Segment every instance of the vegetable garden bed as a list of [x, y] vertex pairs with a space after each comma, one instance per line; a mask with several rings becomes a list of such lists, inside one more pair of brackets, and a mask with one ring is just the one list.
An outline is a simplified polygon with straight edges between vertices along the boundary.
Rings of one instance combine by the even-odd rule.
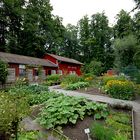
[[[61, 128], [60, 135], [61, 133], [67, 137], [71, 140], [88, 140], [87, 134], [85, 134], [84, 129], [92, 127], [91, 126], [91, 124], [98, 123], [96, 122], [103, 124], [105, 123], [105, 120], [104, 119], [94, 120], [94, 117], [92, 116], [85, 116], [83, 120], [78, 119], [78, 120], [75, 125], [70, 123], [62, 125], [61, 124], [62, 130]], [[133, 129], [132, 124], [134, 124], [130, 121], [132, 121], [131, 117], [132, 113], [131, 110], [120, 109], [118, 108], [116, 109], [110, 109], [113, 111], [110, 111], [116, 113], [114, 114], [119, 114], [119, 113], [123, 115], [123, 116], [125, 115], [128, 117], [123, 119], [125, 120], [123, 121], [129, 121], [127, 120], [129, 117], [130, 122], [128, 122], [129, 126], [128, 129], [132, 131], [130, 132], [129, 133], [129, 139], [125, 139], [128, 140], [134, 140], [133, 137]], [[41, 107], [37, 107], [33, 109], [36, 109], [32, 112], [34, 116], [34, 117], [38, 115], [38, 109]], [[106, 118], [110, 121], [111, 121], [110, 118], [111, 118], [111, 114], [110, 113], [109, 118], [110, 119]], [[97, 140], [96, 138], [92, 137], [92, 140]], [[121, 123], [120, 127], [124, 126]], [[117, 140], [116, 138], [115, 140]], [[123, 140], [125, 140], [124, 138]]]

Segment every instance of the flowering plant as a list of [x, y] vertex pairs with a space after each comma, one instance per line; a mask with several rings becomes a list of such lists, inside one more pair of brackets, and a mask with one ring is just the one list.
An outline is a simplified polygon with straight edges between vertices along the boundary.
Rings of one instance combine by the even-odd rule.
[[109, 93], [112, 97], [122, 99], [128, 100], [133, 98], [134, 94], [134, 86], [133, 82], [127, 80], [123, 81], [117, 80], [110, 80], [110, 82], [109, 80], [105, 86], [105, 89], [108, 95]]

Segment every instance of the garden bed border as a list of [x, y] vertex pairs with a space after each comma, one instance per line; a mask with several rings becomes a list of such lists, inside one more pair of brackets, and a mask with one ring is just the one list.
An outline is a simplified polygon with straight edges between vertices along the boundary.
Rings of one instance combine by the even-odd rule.
[[133, 140], [135, 140], [135, 129], [134, 116], [134, 112], [133, 107], [131, 111], [132, 113], [132, 130]]

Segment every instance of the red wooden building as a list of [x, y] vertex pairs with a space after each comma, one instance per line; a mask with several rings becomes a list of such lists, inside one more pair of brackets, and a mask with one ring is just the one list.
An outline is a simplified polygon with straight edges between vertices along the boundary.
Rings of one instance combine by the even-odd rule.
[[41, 75], [44, 80], [46, 77], [46, 71], [51, 70], [49, 69], [53, 70], [57, 70], [57, 65], [47, 60], [37, 58], [26, 56], [14, 54], [8, 53], [0, 52], [0, 59], [5, 62], [8, 63], [8, 69], [9, 73], [8, 78], [8, 82], [13, 82], [15, 81], [17, 77], [25, 77], [25, 75], [28, 77], [29, 81], [34, 81], [36, 77], [37, 77], [39, 73], [39, 69], [41, 68], [41, 74], [43, 75]]
[[49, 60], [49, 61], [54, 63], [54, 64], [58, 66], [57, 70], [50, 70], [46, 73], [49, 74], [76, 74], [80, 76], [81, 74], [81, 66], [84, 65], [80, 62], [74, 59], [69, 58], [56, 55], [52, 54], [46, 54], [44, 57], [44, 59]]
[[9, 72], [8, 78], [8, 82], [13, 82], [15, 81], [17, 77], [23, 77], [27, 76], [29, 80], [30, 81], [34, 81], [36, 77], [37, 75], [38, 77], [39, 67], [41, 67], [42, 79], [46, 79], [46, 75], [57, 74], [74, 74], [81, 75], [81, 70], [80, 70], [82, 63], [76, 60], [52, 54], [46, 54], [42, 59], [26, 56], [14, 54], [2, 52], [0, 52], [0, 59], [9, 64], [8, 70]]

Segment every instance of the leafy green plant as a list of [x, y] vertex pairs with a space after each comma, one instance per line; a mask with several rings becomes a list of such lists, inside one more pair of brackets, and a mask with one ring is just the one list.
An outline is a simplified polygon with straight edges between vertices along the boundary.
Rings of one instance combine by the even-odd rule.
[[113, 140], [113, 138], [115, 135], [115, 131], [111, 128], [107, 127], [102, 124], [95, 122], [97, 123], [94, 122], [91, 126], [90, 128], [91, 136], [94, 137], [99, 140]]
[[23, 86], [21, 86], [17, 88], [18, 87], [15, 87], [11, 88], [8, 92], [11, 94], [19, 94], [23, 95], [36, 94], [40, 94], [42, 92], [47, 92], [48, 90], [48, 86], [40, 85], [26, 85], [28, 86], [25, 85]]
[[113, 137], [113, 140], [128, 140], [128, 137], [126, 135], [122, 134], [118, 133], [120, 134], [115, 135], [115, 137]]
[[41, 104], [51, 98], [55, 98], [60, 96], [60, 95], [53, 92], [43, 92], [40, 94], [32, 94], [28, 96], [28, 101], [31, 106], [37, 104]]
[[66, 87], [67, 90], [75, 90], [87, 87], [89, 87], [89, 82], [76, 82], [78, 83], [70, 84], [67, 86]]
[[129, 115], [121, 113], [116, 113], [112, 115], [107, 118], [106, 123], [110, 126], [117, 130], [119, 130], [123, 132], [127, 132], [132, 131], [131, 125], [131, 121]]
[[131, 116], [125, 113], [120, 113], [116, 112], [116, 113], [114, 112], [112, 113], [111, 114], [111, 115], [107, 117], [106, 121], [106, 125], [110, 127], [112, 127], [112, 129], [114, 129], [117, 133], [116, 132], [116, 137], [115, 137], [116, 139], [118, 135], [118, 139], [120, 136], [120, 140], [123, 134], [126, 138], [127, 136], [127, 139], [131, 139], [132, 135], [131, 137], [132, 130], [131, 123]]
[[38, 131], [23, 131], [21, 132], [20, 132], [18, 136], [18, 140], [33, 140], [44, 139], [48, 139], [48, 135]]
[[27, 102], [26, 98], [21, 97], [16, 95], [14, 96], [10, 95], [7, 93], [0, 93], [0, 104], [1, 102], [0, 109], [0, 131], [4, 133], [4, 134], [8, 133], [10, 135], [11, 133], [15, 134], [17, 140], [18, 127], [19, 123], [23, 117], [24, 117], [28, 114], [29, 110], [29, 106]]
[[76, 123], [78, 118], [83, 119], [85, 114], [88, 114], [89, 111], [89, 115], [94, 115], [97, 113], [104, 116], [100, 116], [104, 118], [105, 117], [102, 112], [101, 114], [100, 112], [104, 111], [108, 112], [107, 107], [107, 105], [100, 104], [96, 103], [93, 103], [89, 104], [87, 100], [83, 98], [78, 98], [61, 95], [62, 96], [60, 96], [56, 98], [51, 98], [45, 102], [45, 106], [42, 110], [37, 119], [37, 121], [39, 121], [41, 125], [45, 126], [47, 128], [52, 128], [58, 126], [56, 125], [68, 124], [66, 123], [71, 123], [75, 124]]

